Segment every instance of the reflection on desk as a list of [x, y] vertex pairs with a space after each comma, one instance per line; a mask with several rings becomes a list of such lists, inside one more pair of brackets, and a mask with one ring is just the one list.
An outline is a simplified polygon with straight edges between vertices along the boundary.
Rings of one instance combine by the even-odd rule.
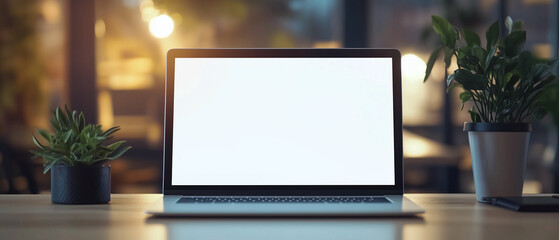
[[[402, 239], [402, 225], [389, 222], [378, 219], [374, 220], [368, 219], [323, 219], [317, 218], [295, 219], [291, 218], [227, 219], [159, 219], [151, 218], [146, 220], [146, 224], [159, 224], [165, 227], [167, 239], [273, 239], [373, 239]], [[421, 223], [421, 218], [410, 218], [408, 223], [416, 222]]]
[[559, 213], [519, 213], [475, 202], [474, 194], [410, 194], [406, 196], [425, 209], [427, 213], [410, 218], [153, 218], [144, 213], [144, 209], [161, 197], [161, 194], [114, 194], [110, 205], [51, 205], [49, 195], [0, 195], [0, 235], [2, 239], [234, 239], [400, 239], [556, 239], [559, 234]]

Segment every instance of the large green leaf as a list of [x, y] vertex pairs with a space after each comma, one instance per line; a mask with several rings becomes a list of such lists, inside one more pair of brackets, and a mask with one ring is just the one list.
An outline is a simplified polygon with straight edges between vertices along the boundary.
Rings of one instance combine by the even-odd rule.
[[83, 157], [80, 159], [79, 160], [79, 161], [84, 163], [87, 164], [91, 164], [93, 160], [94, 161], [95, 160], [93, 154], [87, 154], [87, 155]]
[[458, 53], [457, 58], [459, 60], [465, 59], [469, 54], [471, 50], [471, 47], [467, 46], [462, 46], [462, 47], [458, 49]]
[[112, 155], [106, 158], [109, 160], [112, 160], [117, 158], [123, 155], [124, 153], [130, 149], [131, 149], [131, 146], [127, 146], [127, 147], [122, 148], [117, 151]]
[[481, 66], [485, 65], [481, 62], [478, 62], [480, 61], [482, 61], [487, 58], [487, 54], [485, 50], [479, 46], [473, 46], [470, 51], [472, 52], [470, 53], [478, 59], [478, 61], [477, 65]]
[[44, 169], [43, 174], [46, 174], [52, 167], [53, 166], [59, 162], [54, 161], [52, 162], [48, 163], [44, 165]]
[[118, 148], [124, 143], [127, 141], [120, 141], [116, 142], [105, 147], [112, 151], [116, 150]]
[[35, 145], [36, 145], [40, 148], [43, 149], [41, 148], [45, 148], [45, 146], [40, 143], [37, 139], [33, 133], [32, 135], [33, 141]]
[[527, 51], [522, 51], [518, 56], [518, 63], [516, 67], [517, 70], [521, 73], [523, 77], [527, 76], [532, 69], [532, 67], [535, 61], [534, 60], [532, 56], [531, 52]]
[[74, 132], [77, 133], [79, 132], [79, 124], [77, 116], [77, 112], [73, 110], [70, 117], [70, 113], [66, 113], [68, 114], [71, 121], [71, 127]]
[[492, 49], [493, 49], [495, 44], [497, 43], [499, 36], [499, 24], [498, 22], [494, 22], [489, 28], [486, 32], [486, 38], [487, 42], [486, 47], [487, 50]]
[[463, 59], [458, 59], [457, 63], [460, 68], [466, 69], [470, 71], [479, 72], [483, 72], [483, 69], [480, 69], [478, 66], [479, 59], [475, 56], [470, 55], [466, 55]]
[[66, 127], [71, 128], [72, 128], [71, 113], [68, 111], [70, 111], [67, 106], [66, 104], [65, 106], [65, 111], [62, 115], [63, 120], [64, 119], [66, 126]]
[[454, 54], [454, 53], [453, 49], [449, 49], [448, 48], [444, 49], [444, 57], [445, 69], [447, 69], [449, 68], [451, 63], [452, 57]]
[[497, 52], [498, 48], [496, 47], [494, 47], [487, 55], [485, 63], [485, 70], [487, 71], [491, 71], [496, 60], [496, 58], [495, 56]]
[[454, 72], [454, 80], [456, 80], [466, 91], [475, 90], [483, 90], [486, 84], [486, 80], [485, 80], [484, 76], [478, 75], [479, 74], [474, 74], [464, 69], [459, 69]]
[[456, 31], [454, 27], [445, 19], [439, 16], [432, 16], [432, 24], [435, 31], [435, 32], [441, 36], [441, 40], [445, 46], [449, 48], [453, 48], [455, 47], [456, 39]]
[[59, 123], [55, 118], [51, 118], [50, 121], [51, 125], [55, 131], [60, 131], [61, 129], [61, 127]]
[[117, 131], [121, 130], [120, 129], [120, 127], [119, 126], [115, 126], [110, 128], [104, 132], [103, 133], [102, 135], [108, 137]]
[[425, 76], [423, 81], [426, 82], [430, 75], [432, 71], [434, 64], [436, 61], [443, 47], [442, 46], [437, 48], [431, 53], [427, 63], [426, 68]]
[[477, 45], [470, 47], [466, 46], [459, 49], [458, 64], [460, 67], [480, 74], [484, 74], [485, 70], [485, 61], [487, 54], [483, 48]]
[[40, 129], [37, 130], [40, 135], [49, 142], [50, 145], [52, 142], [52, 138], [50, 134], [44, 130]]
[[84, 128], [86, 124], [85, 119], [85, 117], [82, 111], [79, 116], [79, 127], [80, 131], [84, 129], [82, 128]]
[[467, 91], [460, 93], [459, 97], [461, 100], [461, 110], [463, 110], [464, 106], [464, 104], [472, 99], [472, 95], [471, 92]]
[[66, 125], [64, 121], [63, 113], [62, 112], [60, 108], [58, 106], [55, 111], [55, 115], [56, 121], [62, 126], [60, 127], [65, 127]]
[[68, 143], [68, 141], [69, 141], [71, 137], [73, 132], [72, 133], [72, 129], [70, 129], [63, 133], [62, 137], [61, 135], [62, 138], [62, 142], [64, 143]]
[[469, 47], [477, 46], [481, 46], [481, 42], [479, 36], [474, 32], [470, 30], [466, 29], [463, 30], [463, 35], [466, 42]]
[[519, 54], [522, 50], [524, 46], [526, 39], [526, 32], [524, 31], [515, 31], [510, 34], [506, 37], [504, 41], [505, 51], [505, 55], [512, 58], [513, 57]]

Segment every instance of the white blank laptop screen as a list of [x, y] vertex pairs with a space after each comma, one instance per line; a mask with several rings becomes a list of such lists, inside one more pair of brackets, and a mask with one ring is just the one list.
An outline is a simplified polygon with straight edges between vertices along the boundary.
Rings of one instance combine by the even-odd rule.
[[395, 185], [393, 120], [392, 58], [176, 58], [175, 64], [174, 114], [172, 160], [172, 185]]

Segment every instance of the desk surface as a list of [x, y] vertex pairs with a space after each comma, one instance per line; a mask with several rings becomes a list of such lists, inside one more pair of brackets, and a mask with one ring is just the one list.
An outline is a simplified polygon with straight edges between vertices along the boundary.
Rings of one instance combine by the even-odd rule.
[[175, 219], [158, 219], [149, 217], [143, 211], [148, 205], [160, 198], [161, 194], [113, 194], [111, 204], [104, 205], [59, 205], [51, 204], [49, 195], [0, 195], [0, 239], [244, 239], [417, 239], [559, 239], [559, 213], [519, 213], [475, 202], [475, 196], [471, 194], [408, 194], [407, 197], [426, 209], [426, 213], [413, 218], [330, 218], [326, 219], [318, 218], [295, 219], [279, 218], [237, 218], [219, 219], [215, 218]]

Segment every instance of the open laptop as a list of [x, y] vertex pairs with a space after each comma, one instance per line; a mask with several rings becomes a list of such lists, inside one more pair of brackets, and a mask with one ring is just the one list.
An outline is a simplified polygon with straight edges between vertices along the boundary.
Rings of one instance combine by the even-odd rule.
[[425, 211], [403, 196], [402, 122], [400, 53], [393, 49], [170, 49], [167, 54], [165, 120], [163, 198], [145, 212], [158, 216], [394, 216], [419, 214]]

